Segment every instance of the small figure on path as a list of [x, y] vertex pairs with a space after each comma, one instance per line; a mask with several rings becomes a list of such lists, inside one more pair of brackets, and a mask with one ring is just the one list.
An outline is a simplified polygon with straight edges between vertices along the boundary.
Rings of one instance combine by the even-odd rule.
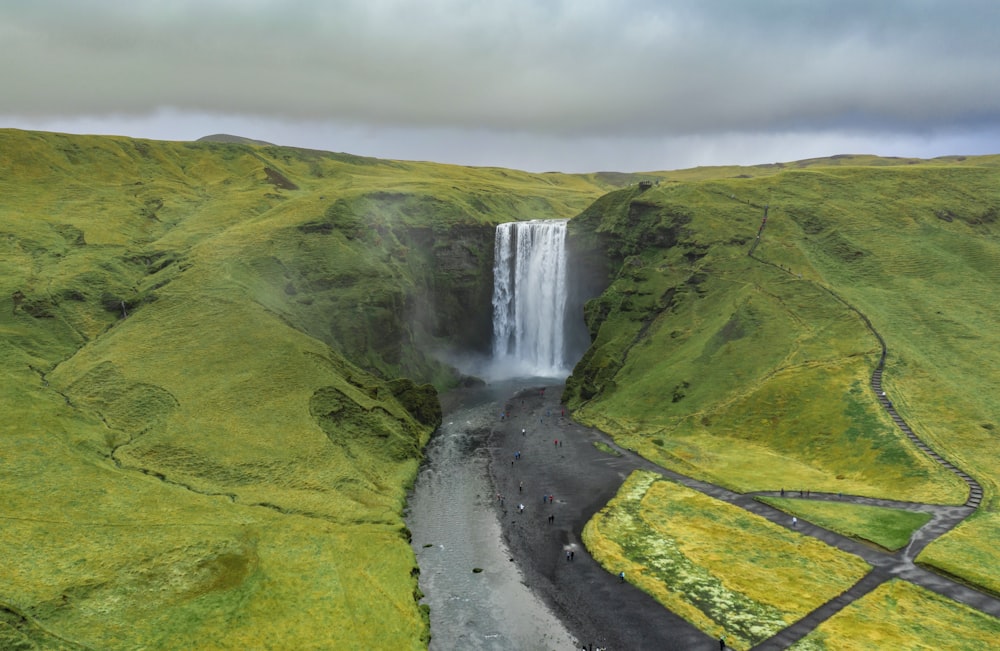
[[622, 570], [619, 574], [619, 577], [620, 583], [623, 583], [625, 579], [625, 574]]
[[784, 496], [784, 490], [782, 487], [780, 490], [780, 494], [783, 498]]
[[725, 636], [721, 636], [719, 639], [719, 645], [720, 651], [725, 651], [726, 647], [725, 642]]
[[797, 517], [793, 516], [792, 519], [792, 525], [793, 527], [797, 527]]
[[525, 507], [523, 503], [521, 504], [519, 504], [519, 512], [522, 513], [524, 512]]
[[523, 480], [519, 482], [519, 492], [523, 492]]
[[522, 428], [522, 436], [526, 436], [526, 428]]

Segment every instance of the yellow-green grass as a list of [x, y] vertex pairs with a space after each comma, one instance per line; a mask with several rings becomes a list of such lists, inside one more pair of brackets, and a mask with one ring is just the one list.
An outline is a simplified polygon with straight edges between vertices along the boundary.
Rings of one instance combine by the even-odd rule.
[[[877, 344], [857, 316], [815, 284], [749, 260], [744, 252], [721, 246], [709, 272], [688, 269], [681, 248], [667, 250], [629, 266], [600, 300], [611, 304], [614, 311], [598, 335], [591, 363], [605, 350], [619, 360], [622, 347], [628, 348], [626, 363], [615, 371], [610, 389], [575, 413], [578, 418], [615, 434], [617, 441], [666, 466], [743, 491], [797, 487], [942, 503], [964, 501], [964, 484], [930, 460], [904, 439], [877, 403], [866, 383], [877, 358]], [[711, 214], [706, 227], [712, 235], [723, 228]], [[669, 294], [666, 310], [656, 304]], [[692, 287], [692, 273], [703, 277]]]
[[750, 513], [659, 477], [654, 473], [637, 471], [628, 478], [616, 497], [585, 526], [583, 540], [596, 559], [613, 574], [624, 571], [628, 580], [652, 595], [655, 599], [711, 635], [727, 634], [727, 643], [734, 649], [747, 649], [791, 624], [821, 604], [848, 589], [870, 569], [865, 562], [814, 539], [786, 529]]
[[[667, 466], [742, 490], [812, 489], [924, 502], [961, 503], [967, 498], [967, 487], [918, 453], [878, 407], [867, 381], [878, 359], [879, 346], [858, 316], [824, 290], [828, 288], [865, 313], [889, 346], [883, 384], [896, 407], [918, 435], [984, 485], [986, 518], [995, 513], [1000, 447], [994, 444], [1000, 421], [1000, 333], [991, 318], [1000, 299], [1000, 175], [994, 157], [910, 161], [844, 157], [755, 170], [695, 170], [642, 193], [625, 190], [609, 195], [574, 221], [579, 229], [602, 235], [626, 262], [609, 290], [588, 308], [595, 344], [567, 382], [567, 397], [576, 417], [614, 433], [616, 440]], [[947, 544], [962, 528], [930, 546], [945, 549], [962, 568], [949, 564], [951, 573], [977, 578], [998, 562], [994, 552]], [[766, 205], [769, 219], [755, 255], [774, 266], [747, 258]], [[667, 239], [677, 237], [672, 248], [650, 246], [648, 242]]]
[[758, 500], [791, 515], [797, 516], [814, 524], [852, 538], [873, 543], [887, 550], [895, 551], [907, 545], [913, 533], [929, 521], [931, 517], [929, 513], [867, 505], [824, 501], [766, 497], [759, 497]]
[[[889, 350], [884, 385], [901, 414], [929, 444], [977, 477], [986, 490], [988, 503], [996, 496], [997, 446], [992, 444], [1000, 415], [996, 367], [1000, 367], [1000, 340], [990, 316], [999, 298], [1000, 241], [996, 214], [1000, 201], [993, 167], [959, 169], [942, 167], [884, 170], [875, 176], [860, 170], [829, 171], [815, 179], [790, 178], [799, 187], [807, 180], [826, 193], [822, 204], [807, 205], [797, 197], [775, 214], [772, 224], [782, 230], [762, 248], [762, 255], [782, 257], [783, 246], [770, 246], [793, 238], [815, 272], [868, 315], [886, 339]], [[819, 231], [803, 239], [802, 230]], [[854, 261], [844, 265], [845, 254]]]
[[[390, 577], [351, 593], [352, 604], [379, 612], [380, 589], [412, 609], [385, 643], [397, 649], [426, 634], [426, 622], [413, 602], [412, 560], [398, 514], [403, 492], [415, 469], [414, 450], [427, 432], [397, 401], [386, 379], [405, 374], [447, 386], [454, 378], [415, 345], [437, 342], [406, 310], [427, 298], [424, 286], [454, 287], [453, 274], [428, 279], [435, 260], [458, 251], [482, 266], [467, 230], [515, 219], [574, 216], [606, 189], [636, 180], [633, 175], [566, 175], [379, 160], [287, 148], [205, 143], [171, 143], [0, 130], [0, 400], [5, 407], [2, 478], [11, 502], [0, 518], [73, 503], [81, 486], [100, 515], [94, 526], [119, 521], [118, 501], [134, 513], [209, 497], [212, 522], [242, 529], [244, 508], [357, 532], [356, 546], [392, 547], [410, 559]], [[643, 239], [661, 215], [644, 207], [604, 231], [626, 233], [620, 253], [634, 256], [605, 298], [610, 313], [591, 358], [608, 372], [599, 396], [583, 415], [625, 436], [642, 435], [668, 461], [736, 487], [761, 485], [738, 452], [767, 466], [772, 490], [792, 481], [817, 490], [825, 482], [856, 485], [858, 493], [932, 501], [963, 500], [961, 487], [886, 439], [889, 425], [860, 397], [876, 348], [859, 323], [807, 285], [745, 259], [746, 244], [759, 225], [760, 205], [771, 202], [772, 216], [759, 254], [834, 288], [870, 313], [891, 346], [886, 386], [919, 434], [981, 478], [992, 509], [998, 457], [990, 438], [997, 422], [996, 338], [990, 317], [996, 298], [996, 227], [982, 219], [997, 202], [997, 158], [897, 161], [861, 157], [752, 168], [715, 168], [641, 176], [664, 180], [641, 200], [660, 205], [678, 230]], [[28, 618], [23, 631], [43, 630], [56, 617], [21, 586], [0, 596]], [[145, 568], [144, 535], [122, 530], [120, 567]], [[234, 618], [204, 636], [248, 636], [261, 623]], [[206, 614], [183, 620], [184, 605], [162, 604], [162, 635]], [[826, 451], [801, 438], [826, 421], [839, 424]], [[840, 395], [834, 405], [810, 405], [800, 423], [799, 383], [813, 395]], [[293, 602], [269, 624], [312, 635], [294, 623]], [[110, 616], [87, 621], [95, 637], [122, 624]], [[638, 374], [627, 367], [650, 356], [664, 362]], [[86, 561], [65, 586], [88, 586]], [[27, 558], [38, 572], [61, 558]], [[268, 574], [294, 585], [278, 561]], [[858, 440], [865, 453], [856, 464], [846, 460]], [[609, 198], [626, 217], [631, 199]], [[683, 435], [686, 449], [672, 441], [674, 428]], [[601, 401], [624, 389], [622, 402]], [[39, 586], [59, 583], [36, 573]], [[148, 492], [150, 481], [167, 492]]]
[[5, 407], [0, 432], [0, 486], [5, 496], [0, 529], [0, 647], [37, 644], [44, 648], [268, 648], [425, 649], [429, 620], [417, 601], [416, 563], [400, 513], [433, 423], [434, 391], [396, 378], [406, 373], [447, 386], [449, 372], [417, 349], [404, 307], [427, 285], [435, 251], [405, 250], [423, 237], [436, 246], [457, 229], [488, 229], [499, 220], [571, 216], [604, 190], [602, 182], [578, 176], [386, 161], [277, 147], [159, 142], [0, 130], [0, 403]]
[[930, 544], [917, 558], [917, 562], [970, 584], [984, 588], [996, 595], [1000, 595], [1000, 576], [997, 571], [997, 557], [996, 542], [1000, 537], [1000, 514], [992, 511], [985, 512], [981, 511], [971, 516], [948, 534]]
[[324, 519], [282, 515], [278, 510], [232, 503], [228, 498], [195, 493], [138, 473], [123, 472], [101, 454], [107, 429], [68, 405], [59, 395], [42, 390], [30, 376], [4, 381], [5, 395], [19, 398], [6, 405], [0, 448], [5, 468], [0, 484], [5, 496], [0, 541], [5, 551], [0, 562], [0, 573], [5, 579], [0, 604], [28, 618], [31, 628], [0, 627], [0, 639], [13, 648], [36, 627], [52, 639], [64, 639], [93, 648], [273, 648], [331, 646], [350, 648], [421, 648], [421, 631], [427, 627], [411, 596], [412, 553], [398, 524], [342, 526]]
[[[404, 482], [415, 462], [393, 462], [371, 450], [343, 463], [336, 448], [315, 424], [302, 429], [324, 445], [293, 439], [296, 429], [264, 420], [268, 408], [287, 414], [274, 402], [243, 407], [263, 417], [259, 427], [247, 432], [224, 418], [218, 435], [211, 430], [208, 407], [183, 425], [195, 432], [189, 450], [140, 467], [166, 476], [167, 482], [119, 468], [108, 458], [110, 450], [153, 421], [153, 431], [177, 432], [160, 401], [148, 401], [161, 410], [144, 410], [143, 400], [159, 395], [105, 364], [87, 391], [71, 392], [74, 408], [11, 354], [4, 357], [14, 370], [4, 375], [5, 417], [0, 445], [4, 468], [0, 483], [5, 496], [0, 541], [5, 550], [0, 569], [5, 579], [0, 602], [49, 635], [98, 648], [274, 648], [328, 646], [351, 648], [421, 648], [427, 625], [414, 600], [413, 557], [397, 514]], [[388, 479], [377, 494], [364, 487], [373, 480], [366, 467], [375, 465]], [[197, 383], [191, 364], [176, 358], [177, 371]], [[11, 641], [30, 634], [31, 630], [7, 630]], [[297, 517], [282, 512], [312, 512], [314, 517]], [[313, 368], [315, 379], [334, 378]], [[128, 466], [127, 446], [117, 450]], [[270, 506], [250, 506], [263, 500]]]
[[996, 647], [996, 641], [1000, 635], [1000, 620], [910, 583], [894, 579], [878, 587], [872, 592], [846, 607], [790, 648], [796, 651], [830, 651], [864, 649], [889, 649], [977, 651]]

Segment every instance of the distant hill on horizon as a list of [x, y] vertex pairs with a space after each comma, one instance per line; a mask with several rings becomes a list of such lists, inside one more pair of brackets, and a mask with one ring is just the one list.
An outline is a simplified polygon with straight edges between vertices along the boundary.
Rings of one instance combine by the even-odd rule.
[[267, 141], [253, 139], [236, 135], [221, 133], [207, 135], [197, 139], [195, 142], [213, 142], [232, 143], [265, 146], [279, 146]]
[[[691, 167], [625, 172], [618, 170], [598, 170], [576, 174], [592, 177], [596, 180], [611, 187], [622, 187], [638, 180], [656, 180], [643, 179], [641, 175], [660, 175], [671, 172], [682, 173], [689, 177], [704, 171], [716, 171], [728, 169], [744, 169], [743, 178], [750, 178], [749, 171], [772, 170], [776, 172], [784, 169], [820, 166], [872, 166], [876, 167], [936, 163], [959, 163], [969, 160], [979, 164], [987, 157], [1000, 156], [1000, 151], [994, 154], [972, 155], [951, 154], [928, 158], [856, 153], [840, 153], [810, 158], [763, 163], [741, 164], [698, 165]], [[311, 147], [306, 148], [280, 144], [233, 134], [217, 133], [198, 138], [195, 142], [215, 142], [314, 150], [335, 153], [328, 149]], [[468, 165], [454, 164], [459, 167], [483, 167], [503, 169], [493, 165]], [[427, 159], [419, 162], [450, 164]], [[545, 173], [565, 173], [558, 170], [552, 170]]]

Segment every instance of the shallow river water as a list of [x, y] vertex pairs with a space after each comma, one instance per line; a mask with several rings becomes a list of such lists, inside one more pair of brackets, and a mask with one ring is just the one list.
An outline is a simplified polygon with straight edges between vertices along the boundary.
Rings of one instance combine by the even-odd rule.
[[487, 468], [487, 448], [490, 429], [499, 416], [504, 400], [520, 388], [511, 382], [480, 389], [465, 389], [447, 398], [454, 405], [444, 414], [444, 421], [426, 448], [426, 457], [409, 500], [407, 522], [420, 568], [420, 587], [431, 610], [431, 651], [567, 650], [578, 648], [573, 638], [551, 611], [526, 587], [501, 538]]

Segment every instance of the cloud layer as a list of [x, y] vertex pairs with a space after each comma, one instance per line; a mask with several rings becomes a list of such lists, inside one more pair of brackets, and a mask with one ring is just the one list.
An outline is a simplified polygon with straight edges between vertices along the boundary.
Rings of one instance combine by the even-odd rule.
[[560, 140], [624, 138], [689, 139], [798, 133], [850, 133], [882, 137], [968, 134], [1000, 128], [1000, 4], [991, 1], [883, 0], [755, 0], [515, 0], [508, 2], [473, 0], [136, 0], [9, 0], [0, 7], [0, 115], [21, 120], [67, 119], [106, 116], [146, 116], [167, 110], [182, 114], [248, 116], [275, 123], [334, 123], [372, 129], [431, 129], [536, 136]]

